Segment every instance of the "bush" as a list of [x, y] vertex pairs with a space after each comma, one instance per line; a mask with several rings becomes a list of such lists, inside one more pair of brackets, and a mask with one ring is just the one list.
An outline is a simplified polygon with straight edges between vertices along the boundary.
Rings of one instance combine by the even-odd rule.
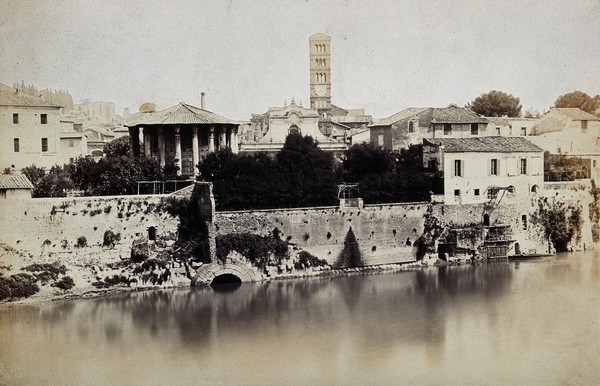
[[87, 239], [85, 236], [81, 236], [77, 239], [76, 246], [78, 248], [82, 248], [87, 246]]
[[106, 230], [103, 237], [103, 246], [105, 247], [114, 248], [115, 244], [119, 241], [120, 241], [120, 233], [116, 234], [111, 230]]
[[75, 285], [74, 281], [73, 280], [70, 276], [65, 276], [58, 281], [54, 283], [50, 286], [55, 287], [56, 287], [66, 291], [74, 287]]
[[302, 269], [310, 267], [323, 266], [327, 266], [328, 264], [326, 260], [320, 259], [306, 251], [301, 251], [298, 255], [298, 260], [295, 265], [295, 269]]
[[28, 297], [38, 292], [39, 292], [39, 288], [35, 281], [36, 281], [35, 277], [29, 274], [25, 273], [19, 273], [10, 276], [8, 286], [9, 284], [10, 294], [9, 298], [14, 299]]

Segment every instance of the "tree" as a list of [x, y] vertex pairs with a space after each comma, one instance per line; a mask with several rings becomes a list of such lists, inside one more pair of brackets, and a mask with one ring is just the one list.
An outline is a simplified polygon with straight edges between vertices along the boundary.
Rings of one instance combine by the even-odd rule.
[[45, 168], [41, 167], [37, 167], [35, 164], [31, 164], [33, 165], [23, 168], [21, 171], [31, 182], [34, 186], [34, 187], [38, 185], [38, 184], [41, 180], [46, 174]]
[[586, 112], [594, 114], [600, 107], [600, 95], [593, 98], [586, 93], [581, 91], [574, 91], [562, 95], [557, 98], [554, 104], [555, 107], [560, 108], [578, 108]]
[[521, 114], [521, 107], [519, 98], [514, 97], [512, 94], [507, 94], [501, 91], [493, 90], [487, 93], [482, 94], [470, 103], [468, 103], [465, 107], [470, 109], [476, 113], [484, 116], [493, 117], [499, 117], [503, 116], [514, 117], [519, 117]]
[[72, 190], [75, 186], [69, 174], [60, 166], [57, 165], [52, 167], [48, 173], [40, 179], [33, 192], [33, 197], [65, 197], [68, 190]]

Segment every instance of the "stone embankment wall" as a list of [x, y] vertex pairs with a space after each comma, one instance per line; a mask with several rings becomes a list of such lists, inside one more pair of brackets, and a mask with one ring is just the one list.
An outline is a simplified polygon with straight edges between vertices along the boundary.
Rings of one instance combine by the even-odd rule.
[[399, 204], [368, 205], [362, 208], [342, 208], [333, 207], [305, 208], [282, 210], [259, 210], [253, 211], [219, 212], [215, 213], [215, 227], [217, 236], [233, 233], [249, 233], [263, 235], [271, 234], [276, 227], [279, 231], [281, 239], [286, 240], [333, 265], [344, 247], [344, 241], [350, 228], [354, 232], [365, 264], [372, 265], [413, 261], [417, 258], [415, 242], [422, 233], [428, 203], [404, 203]]
[[[131, 247], [133, 240], [147, 237], [149, 228], [154, 227], [157, 237], [176, 240], [179, 219], [170, 215], [162, 210], [159, 205], [165, 196], [121, 196], [117, 197], [91, 197], [7, 200], [0, 201], [0, 242], [21, 252], [36, 256], [41, 254], [58, 256], [65, 255], [81, 256], [85, 255], [106, 261], [129, 257]], [[104, 234], [108, 229], [121, 237], [114, 248], [103, 247]], [[86, 246], [77, 245], [80, 238], [85, 238]]]

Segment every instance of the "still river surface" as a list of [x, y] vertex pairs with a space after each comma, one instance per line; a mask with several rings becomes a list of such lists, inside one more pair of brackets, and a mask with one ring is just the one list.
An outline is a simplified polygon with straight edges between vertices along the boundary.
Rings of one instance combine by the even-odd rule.
[[490, 384], [600, 384], [600, 250], [529, 260], [426, 269], [408, 272], [247, 284], [223, 292], [197, 288], [141, 292], [109, 298], [55, 302], [33, 306], [28, 305], [0, 308], [0, 384], [118, 385], [179, 384]]

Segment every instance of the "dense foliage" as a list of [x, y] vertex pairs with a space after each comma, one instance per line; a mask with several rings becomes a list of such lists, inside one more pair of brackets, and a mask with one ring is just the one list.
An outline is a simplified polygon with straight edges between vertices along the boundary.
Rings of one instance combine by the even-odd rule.
[[583, 220], [580, 208], [555, 200], [544, 199], [539, 200], [537, 211], [531, 217], [531, 223], [538, 224], [544, 229], [546, 239], [552, 242], [557, 252], [563, 252], [568, 251], [569, 244], [573, 242], [578, 243], [581, 237], [581, 229]]
[[336, 205], [336, 186], [338, 181], [333, 156], [320, 150], [311, 137], [303, 137], [299, 135], [289, 135], [284, 146], [274, 159], [264, 154], [252, 155], [237, 155], [228, 150], [224, 150], [209, 155], [199, 166], [199, 179], [213, 182], [215, 199], [218, 210], [231, 210], [328, 205]]
[[358, 183], [362, 197], [365, 203], [380, 203], [426, 201], [430, 199], [430, 193], [433, 189], [434, 174], [423, 171], [422, 162], [422, 145], [412, 146], [397, 153], [367, 144], [353, 145], [346, 153], [346, 158], [343, 163], [345, 181]]
[[[246, 233], [242, 234], [229, 234], [216, 237], [216, 254], [219, 261], [224, 262], [229, 254], [234, 251], [245, 257], [255, 266], [264, 271], [269, 263], [272, 265], [278, 265], [288, 254], [288, 248], [287, 243], [281, 240], [278, 234], [278, 230], [276, 229], [268, 236], [263, 236]], [[270, 262], [269, 259], [275, 259]]]
[[547, 150], [544, 154], [544, 181], [572, 181], [583, 178], [589, 178], [590, 175], [589, 164], [586, 165], [586, 161], [578, 157], [568, 157], [563, 154], [550, 154]]
[[586, 93], [581, 91], [574, 91], [562, 95], [558, 97], [554, 104], [555, 107], [560, 108], [578, 108], [589, 113], [593, 114], [600, 109], [600, 94], [593, 98]]
[[488, 93], [481, 94], [481, 95], [465, 106], [480, 115], [491, 117], [499, 117], [503, 116], [514, 117], [519, 117], [521, 114], [521, 110], [520, 99], [515, 97], [511, 94], [508, 94], [501, 91], [493, 90]]
[[135, 194], [137, 190], [137, 182], [142, 180], [159, 181], [177, 179], [177, 168], [173, 165], [167, 165], [161, 168], [159, 163], [155, 158], [132, 157], [129, 137], [121, 137], [106, 144], [104, 148], [104, 157], [98, 161], [88, 157], [77, 158], [74, 162], [61, 166], [55, 165], [48, 171], [35, 165], [24, 168], [22, 171], [34, 185], [33, 197], [65, 197], [70, 190], [78, 190], [83, 191], [85, 195], [118, 195]]

